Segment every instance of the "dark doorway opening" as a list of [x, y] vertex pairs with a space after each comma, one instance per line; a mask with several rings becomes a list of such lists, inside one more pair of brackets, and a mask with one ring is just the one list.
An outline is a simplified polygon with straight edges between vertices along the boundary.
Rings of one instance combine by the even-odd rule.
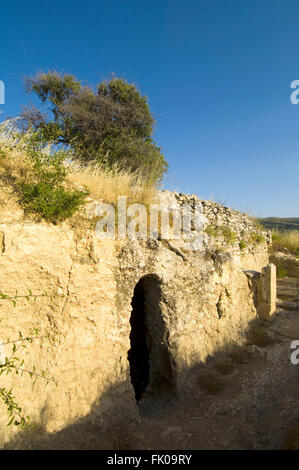
[[128, 358], [130, 363], [130, 367], [131, 381], [135, 391], [135, 395], [137, 402], [141, 399], [149, 382], [149, 349], [147, 343], [147, 329], [145, 319], [145, 302], [146, 302], [144, 286], [142, 282], [140, 282], [135, 286], [134, 295], [132, 301], [132, 310], [130, 323], [131, 327], [130, 340], [131, 348], [128, 354]]
[[131, 326], [130, 341], [131, 347], [128, 353], [130, 368], [131, 381], [135, 392], [136, 401], [139, 402], [145, 394], [152, 396], [160, 396], [165, 392], [169, 392], [173, 390], [174, 386], [174, 380], [173, 367], [169, 350], [168, 333], [163, 319], [162, 310], [163, 305], [161, 291], [160, 283], [158, 279], [155, 275], [149, 275], [140, 279], [135, 288], [132, 303], [132, 310], [130, 322]]

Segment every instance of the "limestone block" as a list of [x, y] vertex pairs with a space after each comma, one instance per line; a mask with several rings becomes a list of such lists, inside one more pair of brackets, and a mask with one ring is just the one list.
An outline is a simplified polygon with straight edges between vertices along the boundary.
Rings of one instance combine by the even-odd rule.
[[277, 295], [276, 290], [276, 266], [271, 263], [262, 268], [262, 274], [260, 278], [259, 293], [259, 313], [262, 318], [269, 319], [276, 309], [276, 299]]

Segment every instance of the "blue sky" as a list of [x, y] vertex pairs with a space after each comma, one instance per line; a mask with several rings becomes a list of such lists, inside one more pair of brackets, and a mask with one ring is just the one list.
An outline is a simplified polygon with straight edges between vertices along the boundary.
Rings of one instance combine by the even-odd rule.
[[155, 140], [162, 147], [170, 168], [164, 184], [165, 188], [196, 194], [203, 198], [212, 199], [258, 216], [299, 217], [299, 106], [290, 103], [290, 82], [299, 78], [299, 2], [295, 0], [59, 0], [11, 0], [0, 6], [1, 23], [0, 38], [0, 78], [6, 85], [5, 104], [0, 106], [2, 112], [0, 119], [18, 115], [22, 105], [28, 104], [30, 98], [24, 92], [22, 77], [43, 70], [54, 69], [72, 74], [94, 86], [112, 73], [137, 83], [143, 94], [148, 96], [151, 109], [156, 119]]

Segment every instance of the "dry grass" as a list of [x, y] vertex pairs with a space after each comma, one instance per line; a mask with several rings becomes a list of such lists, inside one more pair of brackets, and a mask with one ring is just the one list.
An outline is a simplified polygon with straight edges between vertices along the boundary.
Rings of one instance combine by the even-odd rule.
[[20, 154], [14, 155], [14, 152], [10, 152], [12, 153], [7, 154], [5, 158], [0, 159], [0, 174], [7, 177], [10, 176], [14, 180], [19, 181], [23, 180], [27, 180], [32, 167], [32, 162], [24, 155]]
[[[118, 196], [127, 196], [127, 203], [141, 203], [148, 206], [153, 201], [156, 191], [156, 187], [147, 183], [144, 179], [141, 174], [137, 172], [133, 173], [121, 169], [116, 165], [112, 168], [107, 168], [102, 165], [90, 164], [83, 166], [76, 163], [67, 164], [68, 170], [67, 183], [71, 186], [86, 188], [89, 192], [92, 198], [116, 205]], [[0, 125], [0, 176], [8, 182], [13, 181], [18, 182], [27, 180], [32, 167], [32, 162], [26, 152], [26, 145], [20, 143], [16, 137], [15, 125], [14, 121], [8, 121]]]
[[118, 196], [126, 196], [128, 203], [138, 202], [147, 205], [151, 203], [154, 198], [156, 191], [156, 187], [147, 184], [138, 172], [133, 173], [122, 170], [116, 166], [112, 169], [105, 168], [104, 166], [92, 164], [86, 166], [82, 166], [73, 163], [69, 167], [68, 181], [73, 185], [78, 187], [87, 188], [91, 196], [95, 199], [100, 199], [107, 203], [116, 204]]
[[277, 230], [273, 230], [272, 233], [272, 243], [275, 248], [285, 248], [289, 251], [299, 256], [299, 231], [295, 230], [282, 232]]
[[1, 124], [0, 133], [0, 173], [3, 175], [9, 176], [14, 179], [18, 180], [22, 180], [26, 179], [32, 167], [32, 163], [29, 158], [24, 148], [20, 143], [15, 140], [14, 135], [14, 124], [9, 122]]

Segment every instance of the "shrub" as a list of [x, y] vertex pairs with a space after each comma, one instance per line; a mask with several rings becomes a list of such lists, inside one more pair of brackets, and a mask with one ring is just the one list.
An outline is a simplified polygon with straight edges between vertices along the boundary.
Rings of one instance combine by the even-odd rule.
[[[140, 171], [133, 172], [121, 168], [117, 165], [110, 166], [92, 163], [82, 164], [72, 161], [72, 154], [66, 156], [62, 163], [64, 167], [59, 167], [66, 172], [66, 176], [65, 183], [66, 187], [86, 188], [92, 198], [108, 203], [117, 204], [118, 196], [126, 196], [128, 204], [138, 202], [148, 206], [155, 198], [157, 186], [146, 181], [144, 177]], [[12, 121], [7, 121], [4, 123], [0, 124], [0, 176], [3, 180], [22, 183], [31, 181], [34, 161], [28, 154], [28, 136], [25, 135], [19, 136], [16, 127]]]
[[246, 248], [246, 242], [243, 240], [241, 240], [239, 244], [240, 249], [242, 250]]
[[62, 152], [57, 152], [52, 155], [48, 156], [42, 153], [40, 149], [36, 150], [30, 149], [31, 156], [34, 162], [30, 182], [22, 182], [20, 186], [22, 202], [26, 205], [26, 211], [37, 213], [49, 221], [56, 222], [63, 220], [73, 215], [79, 207], [84, 201], [86, 194], [85, 192], [76, 190], [66, 190], [63, 185], [67, 175], [67, 171], [64, 162], [65, 156]]
[[42, 180], [36, 183], [22, 183], [20, 187], [22, 195], [21, 201], [26, 205], [26, 212], [30, 212], [37, 213], [45, 219], [54, 223], [65, 219], [73, 215], [84, 201], [85, 196], [82, 192], [74, 190], [75, 191], [68, 191], [60, 186], [52, 186], [46, 181]]
[[33, 108], [23, 111], [23, 122], [27, 130], [31, 125], [36, 130], [41, 131], [46, 139], [60, 143], [75, 151], [74, 157], [82, 163], [93, 161], [111, 167], [116, 164], [123, 169], [131, 171], [140, 171], [151, 184], [161, 180], [168, 167], [159, 147], [155, 143], [152, 138], [154, 120], [151, 114], [146, 97], [141, 95], [136, 87], [119, 78], [114, 78], [99, 84], [96, 91], [84, 86], [71, 75], [62, 75], [56, 72], [40, 73], [26, 80], [27, 91], [36, 93], [40, 100], [52, 110], [52, 117], [46, 116], [39, 110]]
[[[87, 191], [69, 190], [66, 186], [66, 180], [68, 171], [65, 162], [69, 156], [69, 152], [60, 150], [56, 150], [52, 151], [41, 132], [31, 132], [22, 135], [13, 131], [7, 139], [6, 144], [0, 141], [2, 158], [1, 163], [2, 168], [7, 171], [10, 179], [19, 193], [20, 197], [20, 201], [24, 204], [26, 212], [36, 213], [47, 220], [55, 223], [71, 216], [79, 207], [84, 201]], [[20, 154], [15, 158], [15, 153]]]

